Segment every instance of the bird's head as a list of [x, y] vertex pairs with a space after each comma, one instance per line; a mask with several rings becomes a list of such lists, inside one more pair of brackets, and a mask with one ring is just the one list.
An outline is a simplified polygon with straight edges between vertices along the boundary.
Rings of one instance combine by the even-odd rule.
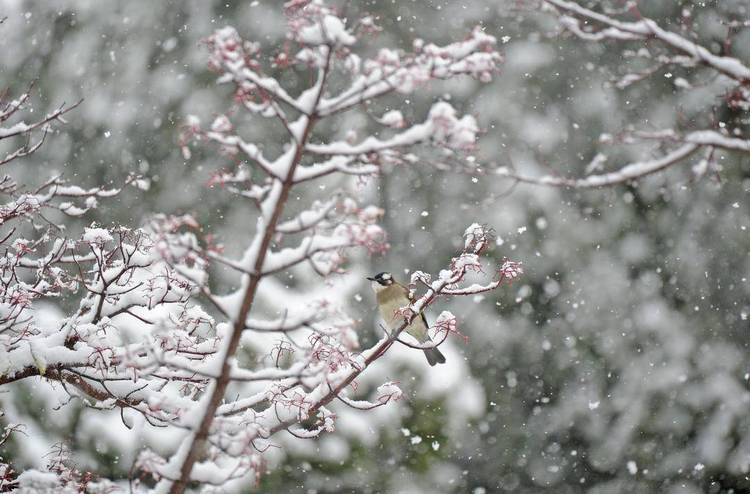
[[382, 272], [372, 277], [368, 277], [366, 278], [372, 282], [371, 284], [374, 291], [377, 292], [386, 288], [394, 283], [393, 277], [390, 273], [386, 272]]

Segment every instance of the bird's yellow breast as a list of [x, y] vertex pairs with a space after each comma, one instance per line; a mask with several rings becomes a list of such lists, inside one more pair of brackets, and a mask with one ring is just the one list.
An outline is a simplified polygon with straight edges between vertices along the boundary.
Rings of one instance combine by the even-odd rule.
[[[403, 323], [403, 317], [396, 312], [400, 309], [409, 306], [411, 302], [408, 296], [408, 290], [401, 286], [395, 284], [381, 290], [377, 294], [377, 300], [381, 316], [384, 321], [388, 326], [390, 330], [395, 330]], [[408, 333], [414, 336], [419, 341], [423, 341], [427, 334], [427, 328], [424, 323], [422, 317], [416, 317], [412, 323], [404, 330]]]

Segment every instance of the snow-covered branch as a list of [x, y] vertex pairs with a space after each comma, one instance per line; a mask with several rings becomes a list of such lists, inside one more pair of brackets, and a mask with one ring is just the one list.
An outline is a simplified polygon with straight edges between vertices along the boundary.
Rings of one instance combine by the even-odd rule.
[[[26, 92], [17, 98], [9, 101], [0, 101], [0, 126], [0, 141], [20, 136], [25, 142], [0, 160], [0, 166], [7, 164], [17, 159], [32, 154], [42, 146], [49, 131], [51, 123], [56, 121], [64, 122], [63, 118], [65, 114], [79, 106], [82, 100], [68, 106], [64, 104], [45, 116], [30, 123], [23, 120], [17, 122], [9, 126], [7, 122], [14, 120], [28, 105], [34, 85], [32, 83]], [[41, 135], [32, 143], [33, 134], [38, 129]]]
[[[737, 58], [713, 54], [708, 48], [689, 38], [666, 29], [653, 20], [642, 16], [634, 4], [625, 10], [638, 20], [621, 20], [611, 13], [602, 13], [568, 0], [543, 0], [544, 4], [555, 14], [562, 29], [585, 41], [640, 44], [640, 49], [631, 52], [653, 65], [649, 69], [636, 73], [626, 73], [613, 85], [621, 90], [646, 79], [664, 67], [681, 67], [694, 74], [699, 66], [712, 72], [725, 83], [723, 93], [715, 96], [731, 110], [750, 110], [750, 68]], [[587, 168], [587, 177], [566, 177], [556, 174], [533, 176], [508, 167], [499, 168], [494, 172], [499, 176], [511, 178], [519, 182], [560, 187], [583, 188], [606, 187], [635, 181], [674, 166], [687, 164], [694, 178], [701, 178], [707, 171], [720, 172], [717, 156], [719, 152], [750, 153], [750, 139], [743, 133], [741, 125], [731, 129], [722, 122], [713, 128], [680, 130], [668, 129], [657, 132], [630, 131], [616, 141], [622, 144], [628, 144], [640, 139], [647, 139], [659, 145], [651, 157], [624, 165], [607, 172], [588, 174], [605, 166], [607, 159], [606, 153], [598, 153]], [[680, 77], [680, 87], [688, 91], [692, 85]], [[607, 135], [601, 141], [612, 142], [612, 137]]]
[[[750, 84], [750, 68], [736, 58], [712, 54], [707, 48], [673, 32], [665, 30], [656, 21], [641, 16], [640, 20], [633, 22], [621, 21], [584, 7], [575, 2], [566, 0], [542, 0], [547, 4], [557, 9], [563, 14], [560, 19], [561, 25], [578, 36], [588, 40], [599, 41], [607, 39], [627, 41], [655, 39], [682, 55], [692, 58], [696, 61], [706, 65], [741, 84]], [[587, 21], [587, 26], [583, 27], [579, 19]], [[601, 30], [592, 29], [596, 24], [602, 26]], [[680, 63], [683, 59], [676, 59]]]
[[628, 164], [613, 172], [607, 173], [590, 175], [583, 178], [568, 178], [551, 175], [537, 177], [521, 175], [508, 168], [499, 168], [494, 172], [501, 177], [509, 177], [515, 180], [526, 183], [561, 187], [584, 188], [593, 188], [618, 185], [642, 178], [665, 169], [689, 157], [699, 149], [698, 145], [690, 143], [681, 146], [662, 157], [652, 160]]

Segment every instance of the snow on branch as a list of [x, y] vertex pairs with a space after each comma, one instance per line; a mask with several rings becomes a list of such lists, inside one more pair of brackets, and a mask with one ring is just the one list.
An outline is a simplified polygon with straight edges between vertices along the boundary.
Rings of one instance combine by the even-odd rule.
[[[582, 6], [576, 2], [564, 0], [542, 0], [548, 5], [557, 9], [563, 14], [560, 19], [561, 25], [583, 39], [598, 41], [605, 39], [611, 39], [625, 41], [656, 39], [682, 55], [693, 58], [697, 61], [704, 64], [742, 84], [750, 84], [750, 68], [743, 64], [739, 59], [731, 57], [714, 55], [706, 48], [677, 34], [664, 29], [651, 19], [641, 17], [639, 21], [634, 22], [620, 21], [610, 16], [598, 13]], [[590, 27], [599, 23], [603, 28], [598, 31]], [[587, 27], [582, 27], [579, 19], [587, 21]]]
[[[643, 72], [625, 74], [614, 85], [619, 89], [624, 89], [649, 77], [664, 67], [674, 66], [686, 69], [688, 74], [696, 73], [696, 67], [701, 66], [725, 80], [729, 88], [724, 95], [716, 94], [730, 110], [747, 111], [750, 107], [750, 68], [737, 58], [713, 54], [709, 49], [693, 40], [663, 28], [654, 20], [643, 17], [633, 3], [626, 10], [638, 20], [621, 20], [610, 13], [601, 13], [570, 0], [543, 0], [544, 5], [557, 16], [559, 24], [564, 30], [583, 40], [596, 42], [609, 41], [616, 43], [640, 43], [643, 47], [630, 53], [649, 62], [652, 66]], [[750, 153], [750, 138], [744, 134], [741, 125], [731, 129], [724, 122], [715, 128], [680, 130], [667, 129], [656, 132], [628, 131], [618, 138], [620, 144], [631, 144], [640, 140], [647, 140], [659, 145], [651, 158], [623, 165], [612, 171], [592, 174], [582, 177], [565, 177], [553, 174], [534, 176], [521, 173], [509, 167], [503, 167], [495, 170], [496, 175], [513, 179], [519, 182], [551, 186], [577, 188], [591, 188], [611, 186], [632, 182], [677, 165], [688, 164], [694, 179], [701, 178], [709, 172], [715, 173], [721, 170], [717, 158], [718, 152]], [[587, 174], [603, 167], [607, 160], [607, 154], [599, 152], [587, 167]], [[686, 79], [678, 78], [680, 89], [689, 90], [692, 86]], [[602, 142], [613, 142], [612, 136], [603, 136]]]
[[[70, 106], [63, 104], [43, 118], [28, 123], [22, 119], [9, 126], [9, 122], [16, 119], [27, 107], [34, 87], [33, 82], [24, 94], [15, 99], [7, 101], [4, 97], [0, 97], [0, 140], [19, 137], [25, 142], [0, 159], [0, 166], [5, 165], [17, 159], [32, 154], [42, 146], [47, 135], [50, 131], [52, 122], [64, 122], [63, 116], [80, 105], [82, 99]], [[32, 143], [32, 136], [38, 129], [41, 135]]]
[[468, 75], [484, 82], [489, 82], [503, 60], [495, 49], [496, 39], [478, 27], [473, 30], [468, 39], [443, 46], [427, 43], [419, 39], [413, 41], [413, 52], [408, 53], [387, 49], [381, 49], [376, 58], [363, 60], [355, 55], [348, 55], [347, 66], [352, 76], [351, 86], [337, 95], [324, 99], [321, 104], [320, 115], [329, 115], [347, 110], [367, 100], [393, 92], [408, 94], [413, 92], [431, 80], [438, 79], [446, 79], [459, 75]]
[[699, 149], [697, 144], [688, 143], [661, 157], [653, 160], [631, 163], [614, 172], [590, 175], [583, 178], [568, 178], [551, 175], [537, 177], [521, 175], [510, 169], [505, 167], [494, 170], [499, 177], [508, 177], [518, 181], [526, 183], [560, 187], [583, 188], [596, 188], [621, 184], [642, 178], [660, 171], [682, 161]]

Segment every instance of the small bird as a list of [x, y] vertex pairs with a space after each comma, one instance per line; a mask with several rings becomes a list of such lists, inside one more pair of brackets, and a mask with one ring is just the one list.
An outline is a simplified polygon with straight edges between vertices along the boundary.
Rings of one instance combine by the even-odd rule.
[[[403, 322], [404, 318], [397, 313], [398, 309], [409, 306], [412, 302], [409, 290], [404, 286], [395, 281], [389, 272], [381, 272], [373, 277], [369, 277], [373, 291], [375, 292], [381, 316], [391, 331], [397, 330]], [[420, 344], [431, 343], [428, 331], [428, 325], [424, 313], [420, 313], [404, 330], [416, 339]], [[423, 350], [430, 366], [446, 362], [445, 356], [435, 347]]]

